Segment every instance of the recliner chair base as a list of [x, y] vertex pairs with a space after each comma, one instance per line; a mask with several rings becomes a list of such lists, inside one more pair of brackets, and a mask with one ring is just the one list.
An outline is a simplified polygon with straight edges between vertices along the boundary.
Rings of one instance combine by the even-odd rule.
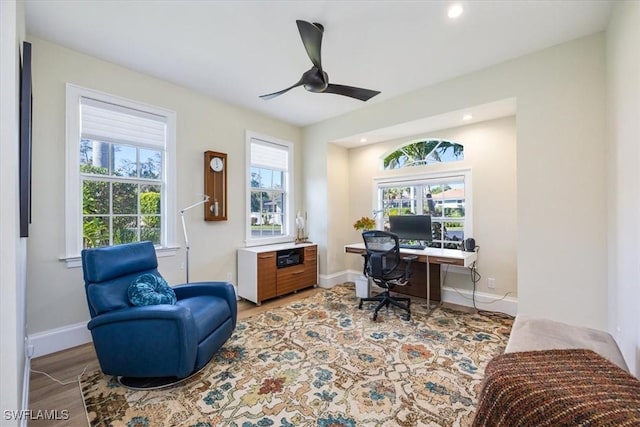
[[189, 379], [202, 370], [204, 366], [183, 378], [179, 378], [174, 376], [164, 377], [132, 377], [118, 376], [117, 379], [118, 383], [124, 387], [133, 390], [156, 390], [170, 387], [176, 385]]

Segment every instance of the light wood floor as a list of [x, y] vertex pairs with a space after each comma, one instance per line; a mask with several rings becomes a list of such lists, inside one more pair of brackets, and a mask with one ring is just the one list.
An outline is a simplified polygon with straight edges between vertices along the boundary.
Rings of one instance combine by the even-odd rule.
[[[29, 399], [29, 408], [32, 412], [32, 418], [36, 417], [38, 411], [57, 411], [58, 418], [65, 418], [62, 411], [67, 411], [69, 419], [56, 421], [50, 420], [33, 419], [29, 422], [29, 426], [45, 426], [49, 427], [66, 426], [87, 426], [87, 420], [78, 380], [83, 371], [90, 373], [99, 368], [93, 345], [91, 343], [37, 358], [31, 360], [31, 367]], [[238, 318], [242, 319], [252, 316], [324, 291], [322, 288], [312, 288], [290, 295], [265, 302], [259, 306], [246, 301], [238, 301]], [[64, 383], [71, 383], [66, 385], [61, 385], [44, 375], [33, 371], [40, 371], [45, 372]]]

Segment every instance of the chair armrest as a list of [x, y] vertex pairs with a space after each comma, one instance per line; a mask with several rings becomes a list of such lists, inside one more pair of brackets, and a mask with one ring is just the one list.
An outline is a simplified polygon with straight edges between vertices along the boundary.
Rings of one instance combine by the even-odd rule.
[[367, 252], [360, 255], [364, 258], [363, 265], [363, 275], [366, 276], [367, 276], [368, 259], [369, 259]]
[[408, 255], [400, 257], [404, 262], [405, 260], [405, 271], [404, 275], [405, 279], [409, 279], [412, 275], [410, 265], [411, 267], [411, 262], [417, 260], [419, 256], [413, 255]]
[[383, 278], [384, 273], [383, 262], [384, 257], [385, 253], [371, 253], [368, 260], [371, 266], [371, 276], [374, 278]]
[[190, 328], [193, 324], [193, 318], [191, 313], [187, 308], [176, 305], [162, 304], [158, 305], [151, 305], [147, 306], [131, 307], [98, 315], [90, 320], [87, 326], [90, 330], [103, 325], [121, 322], [125, 322], [145, 320], [164, 320], [191, 323]]
[[178, 300], [203, 295], [215, 296], [226, 300], [229, 306], [233, 321], [233, 327], [235, 328], [237, 317], [237, 309], [236, 294], [232, 284], [228, 282], [190, 282], [192, 283], [178, 285], [172, 288], [174, 291]]

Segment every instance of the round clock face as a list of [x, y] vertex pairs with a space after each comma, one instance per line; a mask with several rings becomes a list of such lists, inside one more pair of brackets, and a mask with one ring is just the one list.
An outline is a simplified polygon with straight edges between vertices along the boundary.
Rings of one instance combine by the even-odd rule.
[[224, 166], [222, 159], [218, 157], [213, 157], [210, 162], [210, 166], [213, 171], [218, 172], [222, 171]]

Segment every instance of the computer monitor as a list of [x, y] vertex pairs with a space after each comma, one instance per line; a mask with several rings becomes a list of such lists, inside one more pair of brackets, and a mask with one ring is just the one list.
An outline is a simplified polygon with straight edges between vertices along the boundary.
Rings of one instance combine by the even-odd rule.
[[427, 242], [432, 241], [431, 215], [395, 215], [389, 217], [390, 232], [397, 234], [399, 239], [404, 240], [417, 240]]

